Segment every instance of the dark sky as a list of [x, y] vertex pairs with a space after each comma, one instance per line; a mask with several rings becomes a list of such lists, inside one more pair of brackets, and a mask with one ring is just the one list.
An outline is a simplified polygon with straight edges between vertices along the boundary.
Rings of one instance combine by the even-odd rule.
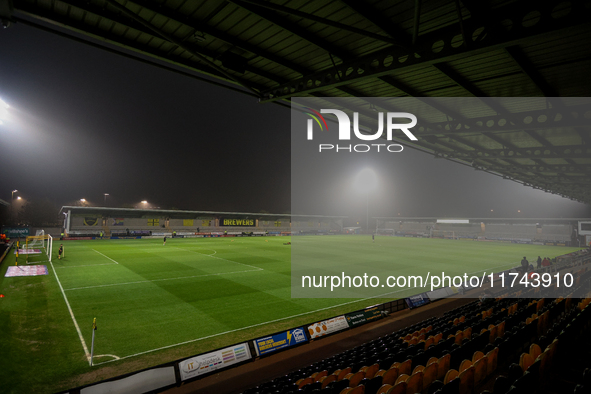
[[[0, 127], [0, 197], [9, 201], [11, 189], [18, 189], [26, 199], [48, 198], [60, 206], [85, 198], [96, 205], [102, 205], [104, 193], [109, 193], [109, 205], [135, 204], [144, 199], [163, 208], [210, 210], [290, 212], [290, 110], [272, 104], [258, 104], [256, 99], [33, 28], [19, 24], [0, 31], [0, 97], [11, 105], [11, 121]], [[373, 215], [431, 216], [498, 217], [517, 216], [517, 210], [522, 208], [524, 217], [590, 216], [591, 207], [544, 193], [408, 149], [393, 163], [350, 163], [350, 175], [363, 166], [374, 166], [382, 182], [372, 203]], [[360, 216], [360, 197], [345, 192], [349, 179], [334, 177], [333, 182], [317, 186], [326, 191], [310, 200], [309, 213]]]

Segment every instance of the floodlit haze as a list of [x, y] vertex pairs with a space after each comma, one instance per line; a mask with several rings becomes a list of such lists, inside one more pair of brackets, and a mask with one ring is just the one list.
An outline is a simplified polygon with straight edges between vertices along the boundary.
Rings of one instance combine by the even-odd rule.
[[[9, 105], [9, 119], [0, 124], [0, 197], [8, 201], [14, 188], [26, 199], [48, 198], [58, 205], [70, 204], [83, 198], [96, 205], [103, 205], [104, 193], [108, 193], [107, 206], [136, 205], [143, 199], [163, 208], [210, 210], [290, 212], [290, 111], [275, 104], [258, 104], [256, 99], [19, 24], [0, 32], [2, 59], [0, 63], [0, 98]], [[315, 174], [304, 181], [306, 189], [293, 191], [303, 194], [310, 214], [347, 215], [354, 221], [365, 217], [367, 195], [354, 186], [354, 179], [363, 168], [371, 168], [378, 183], [369, 196], [370, 216], [392, 216], [525, 217], [590, 216], [590, 207], [539, 191], [406, 148], [400, 154], [343, 156], [320, 168], [304, 161], [298, 164], [303, 173]]]

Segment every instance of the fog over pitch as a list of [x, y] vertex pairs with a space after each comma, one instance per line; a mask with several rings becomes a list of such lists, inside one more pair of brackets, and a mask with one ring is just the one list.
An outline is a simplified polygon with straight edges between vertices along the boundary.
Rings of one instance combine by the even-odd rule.
[[[17, 189], [27, 198], [47, 198], [60, 206], [83, 198], [102, 206], [104, 193], [109, 193], [108, 205], [136, 204], [145, 199], [163, 208], [282, 213], [290, 211], [291, 176], [290, 159], [290, 110], [271, 104], [259, 104], [256, 99], [19, 24], [0, 32], [2, 59], [0, 63], [0, 98], [10, 104], [15, 123], [0, 126], [0, 198], [10, 200], [10, 190]], [[311, 184], [309, 190], [294, 191], [310, 195], [310, 214], [347, 215], [354, 221], [365, 217], [366, 195], [355, 190], [352, 183], [357, 173], [368, 166], [375, 170], [379, 183], [370, 197], [371, 216], [397, 216], [523, 217], [590, 216], [590, 207], [517, 184], [406, 148], [394, 155], [341, 156], [322, 168], [305, 166], [303, 170], [325, 175], [324, 181]]]

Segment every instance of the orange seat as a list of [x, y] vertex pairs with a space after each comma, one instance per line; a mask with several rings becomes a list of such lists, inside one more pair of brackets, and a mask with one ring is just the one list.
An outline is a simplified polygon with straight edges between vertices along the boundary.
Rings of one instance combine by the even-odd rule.
[[530, 346], [529, 353], [534, 361], [534, 363], [537, 358], [542, 352], [540, 346], [534, 343]]
[[426, 366], [428, 366], [432, 364], [436, 364], [438, 362], [438, 358], [436, 357], [431, 357], [428, 361]]
[[407, 359], [407, 360], [400, 364], [399, 368], [399, 374], [403, 374], [410, 375], [411, 373], [412, 360], [411, 359]]
[[519, 364], [523, 371], [524, 373], [534, 362], [534, 361], [532, 357], [529, 353], [523, 353], [520, 358], [519, 363]]
[[487, 375], [487, 365], [488, 359], [487, 357], [483, 355], [484, 356], [475, 361], [473, 365], [474, 371], [474, 386], [478, 385], [483, 382]]
[[346, 375], [350, 374], [352, 370], [351, 367], [347, 367], [347, 368], [342, 369], [339, 373], [337, 377], [337, 381], [340, 381], [344, 379]]
[[486, 354], [487, 360], [487, 376], [491, 375], [496, 369], [497, 368], [498, 354], [499, 349], [500, 348], [496, 347], [494, 349], [490, 351]]
[[389, 384], [385, 384], [381, 386], [376, 393], [377, 394], [386, 394], [393, 386]]
[[329, 384], [337, 380], [337, 376], [335, 375], [330, 375], [323, 378], [322, 377], [321, 384], [321, 388], [323, 389]]
[[423, 379], [424, 375], [423, 371], [418, 371], [412, 375], [406, 380], [407, 386], [406, 394], [413, 394], [422, 392], [423, 388]]
[[467, 369], [473, 365], [471, 361], [469, 360], [463, 360], [460, 365], [459, 370], [458, 372], [460, 373]]
[[426, 390], [431, 385], [433, 381], [437, 380], [438, 366], [436, 362], [435, 363], [429, 364], [423, 371], [423, 390]]
[[387, 394], [406, 394], [407, 386], [407, 385], [406, 381], [401, 381], [390, 389]]
[[474, 386], [474, 367], [470, 365], [470, 367], [463, 371], [459, 373], [460, 385], [459, 390], [459, 394], [469, 394], [473, 392]]
[[305, 386], [309, 384], [314, 383], [314, 378], [310, 377], [303, 379], [298, 385], [298, 389], [300, 389]]
[[397, 379], [399, 375], [399, 371], [397, 367], [393, 367], [384, 373], [382, 383], [384, 384], [388, 384], [394, 386]]
[[361, 381], [362, 380], [365, 378], [365, 372], [363, 371], [358, 371], [357, 373], [353, 374], [354, 375], [349, 378], [349, 387], [357, 387]]
[[397, 379], [394, 386], [401, 382], [406, 382], [409, 377], [409, 375], [405, 374], [401, 374]]
[[477, 351], [473, 354], [472, 361], [474, 363], [480, 359], [484, 357], [484, 353], [480, 351]]
[[459, 376], [459, 374], [457, 370], [451, 369], [446, 373], [444, 380], [444, 384], [447, 384]]
[[450, 365], [451, 355], [448, 353], [440, 358], [438, 362], [438, 368], [437, 379], [440, 380], [444, 379], [444, 378], [449, 370], [450, 369]]
[[421, 365], [417, 365], [412, 372], [412, 374], [415, 374], [417, 372], [422, 371], [426, 368], [425, 367]]

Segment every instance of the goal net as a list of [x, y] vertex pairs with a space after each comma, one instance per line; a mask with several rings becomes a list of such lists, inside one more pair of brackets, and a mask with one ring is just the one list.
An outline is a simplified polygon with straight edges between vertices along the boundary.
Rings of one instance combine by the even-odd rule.
[[436, 230], [432, 229], [430, 234], [431, 238], [439, 238], [452, 239], [456, 239], [455, 232], [453, 231], [440, 230]]
[[50, 234], [45, 234], [43, 230], [38, 230], [34, 236], [26, 236], [25, 247], [19, 251], [19, 254], [26, 255], [26, 262], [29, 264], [51, 261], [53, 245], [53, 239]]

